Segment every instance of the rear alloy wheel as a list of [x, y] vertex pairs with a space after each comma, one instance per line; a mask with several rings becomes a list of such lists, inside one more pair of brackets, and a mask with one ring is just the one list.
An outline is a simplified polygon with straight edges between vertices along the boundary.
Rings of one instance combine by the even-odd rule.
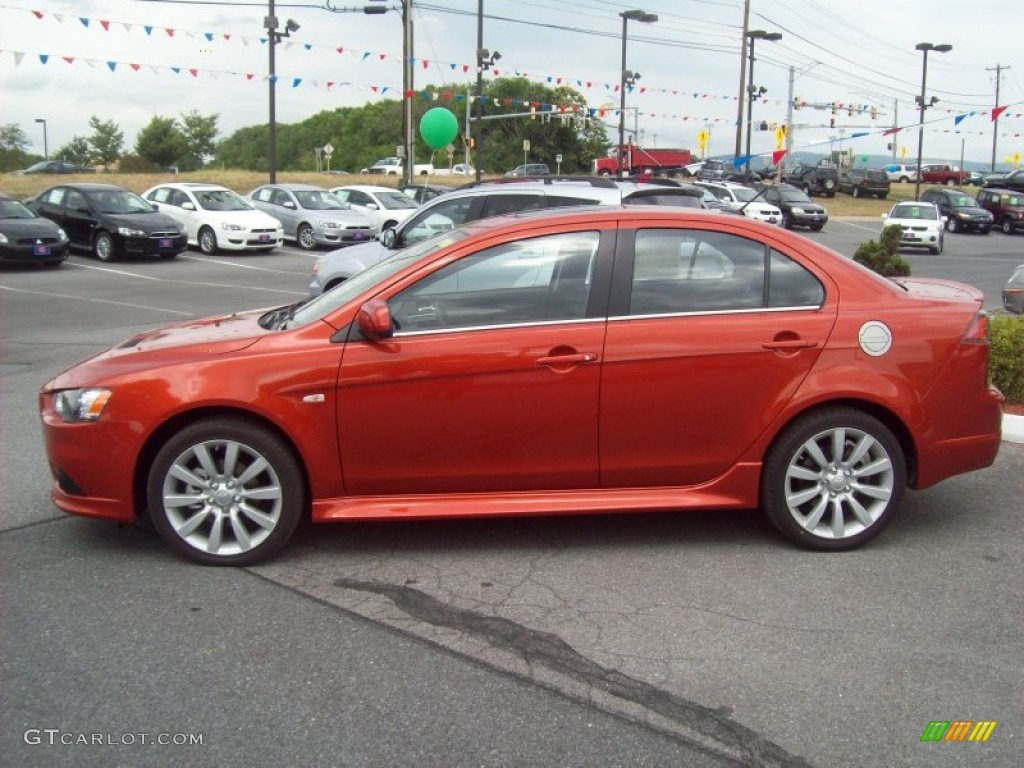
[[867, 542], [882, 531], [899, 505], [906, 483], [905, 459], [900, 445], [890, 430], [875, 418], [855, 409], [843, 407], [827, 409], [806, 415], [793, 423], [780, 437], [765, 460], [762, 490], [762, 504], [770, 520], [790, 540], [810, 549], [834, 551], [852, 549]]
[[947, 178], [945, 182], [946, 186], [950, 186], [951, 187], [955, 185], [956, 181], [954, 178]]
[[208, 255], [212, 255], [216, 253], [218, 249], [218, 245], [215, 232], [209, 227], [203, 226], [198, 233], [198, 243], [200, 251], [204, 254]]
[[790, 213], [784, 211], [782, 215], [782, 224], [785, 229], [793, 229], [793, 222], [792, 217]]
[[113, 242], [111, 237], [108, 232], [101, 231], [95, 236], [93, 246], [94, 254], [100, 261], [109, 262], [115, 259]]
[[300, 465], [287, 445], [271, 431], [257, 424], [229, 418], [216, 418], [195, 423], [174, 434], [155, 456], [147, 481], [148, 508], [153, 525], [168, 545], [187, 558], [208, 565], [250, 565], [277, 552], [290, 539], [305, 506], [305, 490]]
[[1012, 220], [1006, 217], [1001, 224], [1001, 231], [1005, 234], [1012, 234], [1014, 231], [1014, 226]]
[[297, 243], [302, 249], [309, 250], [315, 249], [317, 244], [314, 235], [313, 228], [308, 224], [303, 224], [299, 225], [296, 237]]

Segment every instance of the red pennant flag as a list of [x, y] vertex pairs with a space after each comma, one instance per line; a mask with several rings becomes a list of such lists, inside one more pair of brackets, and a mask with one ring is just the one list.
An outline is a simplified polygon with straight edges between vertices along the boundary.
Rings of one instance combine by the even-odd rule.
[[333, 81], [328, 81], [327, 84], [327, 89], [329, 90], [333, 87], [334, 83]]
[[429, 66], [429, 60], [422, 60], [422, 64], [424, 69], [427, 69]]
[[165, 28], [165, 32], [166, 32], [168, 36], [173, 37], [174, 35], [175, 30], [171, 28]]
[[896, 128], [892, 128], [885, 131], [882, 135], [885, 136], [892, 135], [900, 131], [902, 129], [898, 127]]
[[1007, 106], [993, 108], [991, 115], [991, 119], [993, 122], [997, 120], [1000, 115], [1008, 108], [1008, 104]]
[[69, 64], [74, 62], [74, 57], [65, 56], [61, 57]]
[[344, 48], [342, 47], [338, 47], [337, 49], [336, 47], [336, 52], [340, 54], [343, 54], [344, 50]]
[[469, 70], [469, 65], [467, 64], [463, 64], [462, 67], [464, 73], [467, 73]]
[[225, 33], [224, 35], [223, 33], [223, 38], [227, 41], [229, 41], [231, 38], [231, 34], [227, 33]]
[[130, 67], [135, 71], [139, 71], [141, 65], [137, 64], [129, 64]]
[[196, 69], [189, 69], [188, 71], [191, 73], [193, 77], [198, 77], [198, 70]]
[[777, 165], [782, 158], [787, 154], [787, 150], [775, 150], [772, 155], [772, 163]]
[[246, 76], [247, 80], [251, 80], [253, 79], [255, 75], [251, 73], [247, 73]]
[[42, 19], [44, 18], [44, 14], [42, 12], [36, 11], [32, 11], [32, 12], [37, 18]]
[[105, 31], [109, 31], [109, 26], [110, 22], [105, 20], [100, 20], [101, 25]]

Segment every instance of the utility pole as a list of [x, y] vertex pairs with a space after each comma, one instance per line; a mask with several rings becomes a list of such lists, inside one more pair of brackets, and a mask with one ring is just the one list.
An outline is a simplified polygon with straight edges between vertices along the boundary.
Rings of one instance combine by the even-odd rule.
[[740, 157], [742, 149], [742, 139], [744, 115], [744, 105], [746, 90], [746, 66], [750, 8], [750, 0], [744, 0], [744, 14], [741, 45], [741, 66], [740, 70], [738, 104], [735, 141], [735, 157]]
[[[1012, 68], [1009, 66], [1003, 66], [998, 64], [993, 68], [986, 68], [987, 71], [996, 71], [995, 109], [998, 109], [1001, 78], [1001, 71]], [[998, 122], [998, 115], [993, 121], [993, 142], [991, 160], [991, 171], [994, 172], [996, 168], [997, 154]]]
[[898, 149], [898, 131], [897, 130], [899, 126], [898, 119], [898, 99], [894, 99], [894, 104], [893, 115], [894, 113], [893, 128], [895, 132], [892, 134], [893, 138], [892, 147], [892, 161], [895, 165]]

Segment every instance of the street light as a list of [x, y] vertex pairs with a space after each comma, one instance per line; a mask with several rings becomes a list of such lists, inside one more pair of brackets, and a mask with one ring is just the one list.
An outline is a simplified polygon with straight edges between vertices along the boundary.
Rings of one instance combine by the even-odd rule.
[[269, 179], [270, 184], [276, 183], [276, 88], [275, 55], [276, 46], [284, 38], [299, 30], [299, 24], [291, 19], [287, 20], [284, 32], [278, 32], [278, 20], [275, 14], [274, 0], [269, 0], [268, 14], [264, 23], [268, 34], [269, 66], [269, 147], [268, 155]]
[[626, 69], [627, 32], [628, 22], [631, 20], [650, 24], [658, 21], [658, 15], [641, 10], [634, 9], [619, 13], [623, 20], [620, 91], [619, 129], [618, 144], [618, 156], [617, 165], [620, 177], [625, 175], [624, 159], [625, 115], [625, 97], [627, 86], [632, 89], [639, 75]]
[[36, 118], [34, 122], [41, 123], [43, 127], [44, 147], [44, 160], [48, 160], [48, 148], [47, 127], [47, 123], [45, 119], [41, 118]]
[[763, 87], [755, 87], [753, 82], [755, 55], [755, 40], [777, 41], [782, 38], [781, 33], [762, 30], [751, 30], [746, 33], [749, 40], [749, 63], [747, 93], [748, 99], [746, 137], [746, 170], [745, 175], [749, 178], [751, 174], [751, 146], [752, 110], [754, 99], [764, 95], [768, 90]]
[[920, 96], [914, 98], [920, 108], [917, 165], [917, 172], [915, 180], [915, 200], [919, 199], [920, 182], [923, 147], [923, 131], [925, 110], [939, 101], [933, 95], [930, 100], [926, 100], [926, 90], [928, 51], [934, 51], [944, 53], [952, 50], [952, 45], [948, 44], [935, 45], [929, 42], [921, 42], [916, 45], [915, 49], [923, 52], [922, 84]]
[[482, 153], [482, 114], [483, 72], [490, 68], [501, 58], [501, 54], [496, 51], [492, 53], [487, 49], [483, 47], [483, 0], [478, 0], [477, 25], [477, 50], [476, 55], [477, 73], [475, 111], [476, 134], [475, 139], [475, 154], [473, 160], [475, 168], [475, 181], [480, 182], [482, 171], [481, 167]]

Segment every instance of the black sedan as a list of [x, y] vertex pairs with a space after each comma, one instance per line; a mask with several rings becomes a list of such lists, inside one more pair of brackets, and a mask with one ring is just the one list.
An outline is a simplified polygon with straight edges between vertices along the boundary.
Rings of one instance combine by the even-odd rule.
[[828, 212], [824, 207], [812, 201], [803, 190], [788, 184], [759, 186], [763, 200], [776, 206], [782, 211], [783, 226], [788, 229], [792, 229], [798, 226], [807, 227], [815, 231], [821, 230], [828, 221]]
[[183, 226], [167, 215], [154, 210], [152, 205], [137, 194], [113, 185], [82, 183], [55, 186], [26, 201], [26, 205], [38, 214], [54, 221], [66, 231], [72, 246], [89, 249], [103, 262], [127, 256], [157, 255], [166, 259], [173, 259], [187, 247], [187, 237]]
[[95, 173], [95, 168], [90, 166], [84, 166], [70, 162], [61, 160], [55, 160], [51, 161], [43, 161], [36, 163], [25, 169], [14, 171], [14, 174], [19, 175], [43, 173], [50, 174], [66, 174]]
[[53, 222], [38, 216], [20, 202], [6, 195], [0, 194], [0, 263], [18, 263], [35, 265], [58, 266], [67, 258], [68, 238], [63, 229]]

